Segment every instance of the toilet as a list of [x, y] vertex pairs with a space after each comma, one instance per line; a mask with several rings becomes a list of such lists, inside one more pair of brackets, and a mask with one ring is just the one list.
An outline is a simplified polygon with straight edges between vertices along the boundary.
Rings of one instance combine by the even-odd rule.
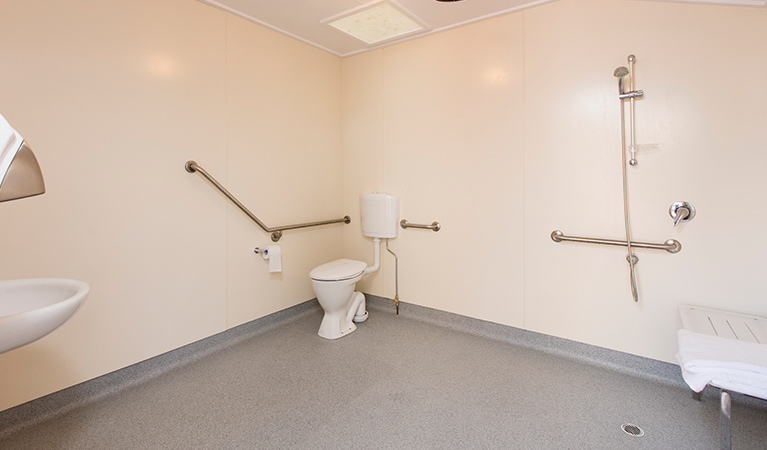
[[364, 322], [368, 317], [364, 294], [355, 290], [356, 283], [365, 276], [378, 270], [380, 263], [380, 245], [381, 239], [397, 238], [399, 222], [399, 197], [394, 195], [378, 193], [360, 195], [360, 212], [362, 235], [373, 238], [374, 248], [374, 263], [371, 267], [365, 262], [348, 259], [340, 259], [318, 266], [310, 272], [311, 283], [319, 303], [325, 312], [318, 332], [319, 336], [328, 339], [338, 339], [356, 330], [356, 323]]

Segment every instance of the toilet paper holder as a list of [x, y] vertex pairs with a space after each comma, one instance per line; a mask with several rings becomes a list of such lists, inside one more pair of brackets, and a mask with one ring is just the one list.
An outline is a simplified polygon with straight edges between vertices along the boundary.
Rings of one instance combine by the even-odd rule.
[[268, 260], [269, 264], [269, 272], [272, 273], [282, 272], [282, 261], [281, 250], [279, 246], [267, 246], [263, 248], [259, 247], [254, 247], [254, 253], [259, 254], [264, 260]]
[[268, 248], [263, 248], [263, 249], [259, 247], [255, 247], [254, 249], [254, 253], [257, 254], [262, 254], [264, 257], [268, 257], [269, 256], [269, 252]]

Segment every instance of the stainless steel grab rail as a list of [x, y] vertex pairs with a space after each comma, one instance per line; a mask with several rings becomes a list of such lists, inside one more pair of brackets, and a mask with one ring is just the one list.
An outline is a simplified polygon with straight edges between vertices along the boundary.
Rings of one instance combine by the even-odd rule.
[[[623, 246], [628, 246], [627, 241], [623, 240], [617, 240], [585, 237], [567, 236], [559, 230], [554, 230], [551, 234], [551, 239], [555, 242], [571, 241], [573, 242], [590, 243], [606, 245]], [[633, 241], [629, 242], [632, 248], [639, 248], [665, 250], [670, 253], [678, 253], [682, 248], [681, 243], [673, 239], [669, 239], [662, 244], [649, 243]]]
[[435, 220], [432, 224], [428, 225], [424, 224], [416, 224], [410, 223], [405, 219], [401, 219], [400, 226], [404, 229], [409, 228], [430, 229], [436, 232], [441, 229], [441, 224]]
[[190, 173], [198, 172], [202, 175], [215, 187], [222, 193], [236, 206], [260, 227], [265, 231], [271, 234], [271, 241], [278, 242], [281, 237], [283, 231], [288, 230], [340, 223], [350, 224], [351, 220], [350, 216], [347, 215], [340, 219], [336, 219], [283, 226], [275, 227], [268, 227], [260, 220], [214, 178], [194, 161], [192, 160], [186, 162], [185, 167], [186, 171]]

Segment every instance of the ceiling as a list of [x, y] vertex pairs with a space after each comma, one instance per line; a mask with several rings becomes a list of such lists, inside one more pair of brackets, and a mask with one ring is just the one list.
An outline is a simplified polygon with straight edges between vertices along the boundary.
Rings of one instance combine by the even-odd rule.
[[[227, 11], [342, 57], [351, 55], [405, 40], [423, 36], [492, 17], [551, 2], [557, 0], [471, 0], [442, 2], [433, 0], [237, 0], [199, 0], [204, 3]], [[384, 43], [370, 45], [351, 37], [323, 22], [327, 19], [364, 5], [386, 2], [412, 16], [425, 25], [425, 29], [398, 39], [391, 40]], [[661, 0], [669, 1], [765, 7], [767, 0]]]

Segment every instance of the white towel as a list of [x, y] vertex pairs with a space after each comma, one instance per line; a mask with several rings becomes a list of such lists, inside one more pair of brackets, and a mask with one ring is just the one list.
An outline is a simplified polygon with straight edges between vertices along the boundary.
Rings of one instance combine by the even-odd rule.
[[707, 384], [760, 398], [767, 399], [767, 345], [759, 344], [712, 336], [681, 329], [678, 333], [679, 352], [677, 356], [685, 382], [696, 392], [702, 391]]

